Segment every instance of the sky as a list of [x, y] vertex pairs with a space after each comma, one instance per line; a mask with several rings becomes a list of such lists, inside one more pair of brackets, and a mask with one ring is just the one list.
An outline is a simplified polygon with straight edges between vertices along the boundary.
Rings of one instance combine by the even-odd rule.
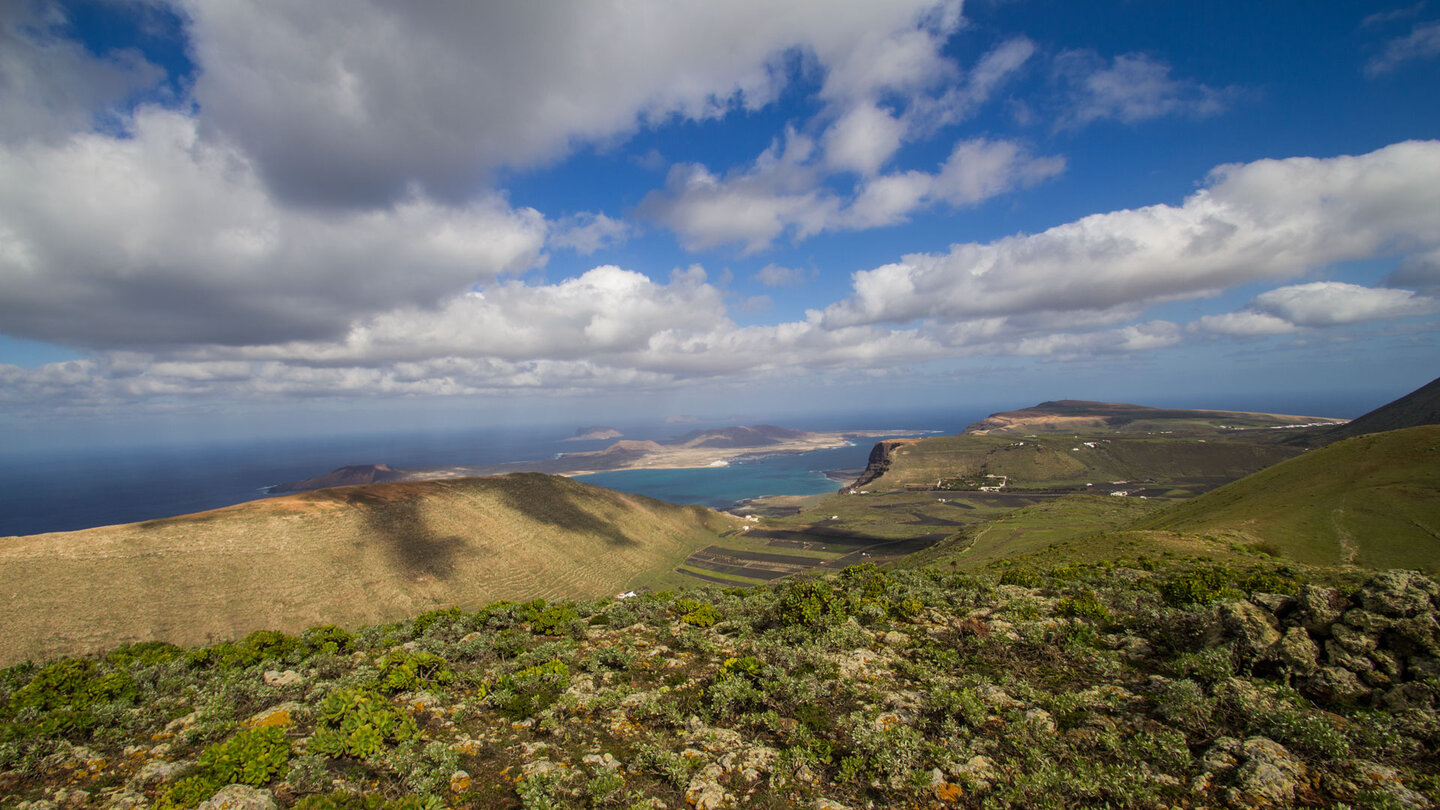
[[1440, 2], [1065, 0], [382, 2], [367, 0], [13, 0], [0, 5], [0, 432], [35, 441], [166, 434], [243, 435], [550, 420], [587, 424], [617, 415], [779, 415], [867, 408], [1019, 407], [1061, 397], [1151, 404], [1365, 411], [1440, 375]]

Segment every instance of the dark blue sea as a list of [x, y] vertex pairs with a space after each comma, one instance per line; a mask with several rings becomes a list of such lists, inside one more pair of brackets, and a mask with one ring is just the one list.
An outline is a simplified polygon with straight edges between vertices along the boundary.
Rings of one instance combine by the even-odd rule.
[[[575, 432], [574, 424], [295, 439], [164, 443], [141, 447], [0, 451], [0, 537], [77, 529], [147, 520], [213, 509], [263, 497], [270, 485], [312, 477], [346, 465], [385, 463], [398, 468], [450, 465], [484, 465], [553, 458], [558, 453], [603, 449], [610, 440], [587, 442], [563, 441]], [[851, 447], [794, 455], [780, 455], [748, 460], [718, 468], [603, 473], [582, 478], [590, 483], [676, 502], [724, 508], [745, 499], [767, 495], [811, 494], [838, 489], [840, 485], [822, 475], [826, 470], [863, 468], [874, 441], [861, 438]], [[761, 421], [812, 431], [889, 430], [900, 436], [936, 431], [954, 434], [989, 411], [977, 413], [939, 412], [792, 417], [711, 424], [661, 425], [657, 424], [615, 425], [630, 439], [666, 439], [692, 430]]]

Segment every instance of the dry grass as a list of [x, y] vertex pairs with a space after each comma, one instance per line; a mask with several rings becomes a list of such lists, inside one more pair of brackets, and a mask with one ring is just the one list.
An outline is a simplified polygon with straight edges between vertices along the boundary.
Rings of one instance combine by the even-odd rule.
[[0, 664], [95, 651], [128, 641], [163, 640], [186, 645], [237, 637], [262, 627], [293, 632], [318, 623], [354, 625], [387, 621], [443, 606], [475, 607], [497, 599], [584, 598], [608, 595], [646, 584], [735, 526], [735, 519], [697, 507], [681, 507], [545, 475], [521, 474], [499, 477], [347, 487], [261, 501], [173, 519], [9, 539], [0, 548], [0, 598], [4, 599], [5, 634], [0, 634]]

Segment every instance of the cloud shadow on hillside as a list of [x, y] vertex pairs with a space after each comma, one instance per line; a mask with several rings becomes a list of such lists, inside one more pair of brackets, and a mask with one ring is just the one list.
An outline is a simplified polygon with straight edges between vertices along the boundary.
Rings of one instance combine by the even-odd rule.
[[372, 534], [383, 542], [395, 565], [413, 576], [427, 575], [442, 580], [449, 580], [455, 575], [456, 563], [466, 547], [464, 539], [458, 536], [441, 536], [429, 529], [421, 513], [418, 502], [411, 500], [392, 500], [381, 503], [364, 504], [361, 511], [363, 521]]
[[569, 487], [548, 482], [548, 486], [507, 486], [499, 490], [507, 506], [537, 521], [554, 527], [562, 531], [597, 536], [611, 546], [638, 546], [637, 540], [628, 536], [616, 525], [597, 517], [583, 508], [575, 492]]

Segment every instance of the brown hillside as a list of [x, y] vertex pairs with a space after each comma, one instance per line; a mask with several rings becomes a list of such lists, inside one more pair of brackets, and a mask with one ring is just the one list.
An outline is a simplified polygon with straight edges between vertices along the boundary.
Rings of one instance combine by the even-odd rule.
[[717, 532], [731, 528], [731, 518], [699, 507], [682, 507], [540, 474], [516, 474], [496, 477], [380, 484], [325, 490], [253, 502], [197, 515], [79, 531], [8, 538], [0, 543], [0, 599], [4, 600], [5, 633], [0, 633], [0, 665], [109, 648], [126, 641], [161, 640], [187, 645], [240, 636], [262, 627], [293, 632], [322, 622], [350, 626], [400, 619], [437, 606], [475, 606], [499, 599], [604, 597], [643, 584], [648, 573], [668, 571], [695, 550], [715, 542]]

